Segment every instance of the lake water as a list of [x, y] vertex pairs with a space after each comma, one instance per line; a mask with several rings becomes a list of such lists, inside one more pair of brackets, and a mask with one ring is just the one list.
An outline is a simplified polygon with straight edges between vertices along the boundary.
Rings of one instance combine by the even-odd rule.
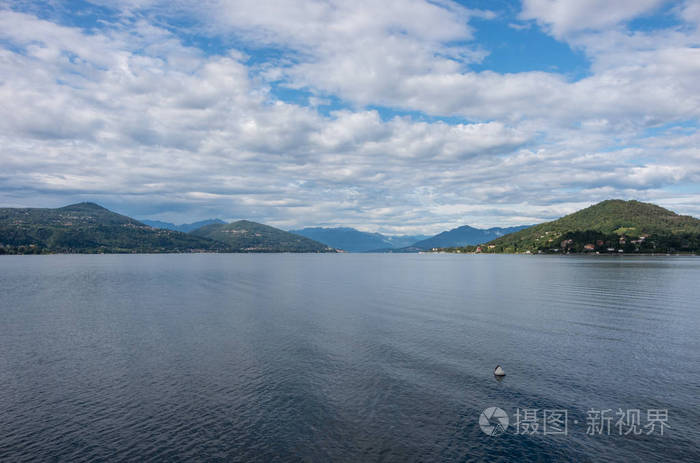
[[[354, 254], [331, 255], [184, 255], [0, 256], [0, 461], [520, 461], [700, 461], [700, 259], [689, 257], [602, 257]], [[509, 416], [509, 426], [502, 435], [488, 436], [478, 425], [482, 410], [499, 406]], [[544, 413], [566, 410], [566, 434], [557, 433], [556, 419], [544, 433]], [[498, 382], [492, 373], [498, 363], [508, 375]], [[602, 417], [612, 416], [609, 432], [595, 412], [607, 410]], [[527, 426], [527, 412], [540, 424], [537, 430]], [[617, 426], [619, 410], [632, 418]], [[603, 424], [600, 434], [591, 426]]]

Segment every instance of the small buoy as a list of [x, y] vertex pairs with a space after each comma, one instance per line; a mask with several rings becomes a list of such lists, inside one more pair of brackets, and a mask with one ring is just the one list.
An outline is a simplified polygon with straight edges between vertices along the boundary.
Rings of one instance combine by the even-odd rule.
[[506, 375], [503, 369], [500, 365], [497, 365], [497, 366], [494, 371], [494, 375], [497, 376], [504, 376]]

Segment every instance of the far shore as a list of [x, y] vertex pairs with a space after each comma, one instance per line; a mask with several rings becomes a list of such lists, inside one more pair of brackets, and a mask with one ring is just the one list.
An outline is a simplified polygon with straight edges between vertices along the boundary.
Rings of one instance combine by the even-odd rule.
[[194, 252], [114, 252], [108, 253], [86, 252], [65, 252], [10, 254], [0, 254], [0, 258], [8, 256], [60, 256], [77, 255], [81, 256], [100, 255], [190, 255], [203, 255], [207, 254], [216, 255], [270, 255], [274, 254], [297, 255], [336, 255], [340, 254], [361, 255], [377, 255], [381, 254], [402, 255], [425, 255], [429, 254], [434, 255], [442, 254], [459, 255], [494, 255], [527, 256], [531, 257], [536, 256], [572, 256], [603, 257], [607, 258], [614, 257], [696, 257], [700, 255], [696, 253], [602, 253], [598, 254], [592, 253], [528, 253], [524, 252], [518, 253], [487, 253], [444, 251], [426, 251], [405, 253], [387, 252], [347, 252], [343, 251], [335, 252], [222, 252], [215, 252], [198, 251]]

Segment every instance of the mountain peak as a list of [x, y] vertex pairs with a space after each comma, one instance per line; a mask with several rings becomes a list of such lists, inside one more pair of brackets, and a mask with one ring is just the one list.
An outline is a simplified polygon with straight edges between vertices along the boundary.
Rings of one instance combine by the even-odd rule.
[[496, 227], [488, 229], [480, 229], [472, 227], [468, 225], [465, 225], [443, 232], [432, 237], [415, 243], [414, 247], [427, 250], [434, 248], [455, 247], [478, 244], [486, 242], [503, 235], [521, 230], [528, 226], [521, 226], [505, 228]]
[[334, 252], [334, 250], [323, 244], [303, 236], [284, 231], [271, 226], [246, 220], [239, 220], [228, 224], [209, 224], [192, 231], [191, 234], [219, 241], [226, 244], [235, 250], [245, 252]]
[[[673, 248], [677, 249], [690, 248], [692, 244], [685, 235], [700, 235], [700, 219], [688, 216], [683, 216], [657, 205], [633, 200], [610, 199], [598, 203], [555, 220], [535, 225], [519, 232], [504, 236], [488, 243], [495, 252], [549, 251], [555, 249], [568, 249], [572, 247], [563, 243], [568, 241], [576, 242], [575, 251], [579, 252], [576, 247], [588, 246], [586, 250], [612, 249], [616, 251], [622, 243], [627, 245], [627, 249], [634, 248], [627, 243], [635, 243], [646, 252], [650, 252]], [[655, 241], [659, 247], [648, 249], [640, 245], [648, 236], [655, 236], [659, 238], [647, 242]]]
[[608, 199], [595, 204], [585, 209], [613, 209], [617, 211], [622, 211], [622, 210], [643, 212], [644, 211], [649, 212], [664, 213], [668, 215], [675, 216], [679, 215], [674, 212], [652, 203], [647, 203], [635, 200], [612, 199]]
[[92, 202], [79, 202], [81, 203], [76, 203], [59, 208], [60, 210], [79, 211], [109, 211], [104, 207]]

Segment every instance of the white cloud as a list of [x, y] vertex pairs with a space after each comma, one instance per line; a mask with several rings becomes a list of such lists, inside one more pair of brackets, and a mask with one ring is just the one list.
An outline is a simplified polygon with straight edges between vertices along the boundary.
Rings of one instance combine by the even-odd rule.
[[[488, 52], [472, 41], [474, 34], [469, 22], [475, 15], [493, 18], [494, 14], [470, 10], [447, 1], [432, 3], [419, 0], [382, 2], [298, 1], [236, 1], [222, 2], [211, 0], [189, 13], [200, 15], [209, 34], [241, 37], [252, 44], [284, 48], [284, 58], [261, 66], [261, 76], [293, 88], [303, 88], [321, 97], [336, 96], [359, 108], [368, 105], [380, 105], [437, 116], [459, 116], [478, 121], [501, 120], [516, 121], [528, 118], [544, 118], [558, 125], [576, 123], [582, 119], [626, 119], [638, 125], [698, 117], [698, 93], [695, 81], [698, 36], [689, 32], [639, 33], [631, 35], [616, 28], [618, 24], [658, 8], [660, 0], [623, 1], [619, 2], [533, 0], [524, 2], [522, 17], [534, 19], [552, 29], [558, 37], [566, 35], [574, 47], [584, 49], [591, 59], [593, 74], [573, 83], [563, 75], [547, 72], [525, 72], [509, 74], [469, 71], [469, 64], [480, 61]], [[683, 10], [692, 16], [692, 4]]]
[[687, 22], [693, 24], [697, 26], [700, 25], [700, 3], [695, 0], [686, 0], [683, 4], [680, 9], [680, 16]]
[[606, 29], [654, 10], [663, 4], [667, 0], [617, 0], [613, 1], [605, 0], [523, 0], [523, 8], [519, 18], [526, 20], [535, 20], [550, 30], [555, 37], [562, 38], [572, 33], [588, 30], [597, 30]]
[[[0, 122], [5, 176], [2, 180], [3, 197], [11, 199], [18, 190], [26, 198], [31, 191], [33, 205], [39, 205], [49, 195], [64, 197], [121, 197], [132, 203], [182, 202], [194, 206], [209, 202], [229, 214], [281, 221], [304, 208], [311, 215], [317, 207], [326, 213], [333, 208], [303, 205], [340, 202], [379, 220], [393, 217], [388, 208], [375, 208], [382, 197], [375, 197], [378, 182], [397, 195], [406, 179], [421, 175], [414, 168], [489, 152], [505, 152], [527, 141], [528, 135], [500, 123], [457, 125], [417, 123], [399, 117], [384, 123], [375, 111], [341, 111], [327, 118], [310, 109], [270, 99], [267, 87], [255, 83], [237, 55], [206, 57], [182, 46], [161, 30], [158, 54], [144, 54], [140, 34], [119, 28], [91, 35], [70, 28], [53, 25], [24, 14], [2, 12], [0, 22], [18, 24], [17, 30], [34, 30], [32, 37], [5, 29], [2, 37], [25, 51], [4, 50], [0, 62], [0, 99], [9, 116]], [[29, 53], [29, 46], [53, 51], [41, 54]], [[170, 56], [188, 56], [188, 60], [171, 60]], [[235, 198], [236, 206], [227, 206]], [[281, 201], [282, 196], [295, 201]]]
[[[576, 45], [585, 49], [592, 61], [591, 76], [572, 82], [554, 72], [502, 73], [469, 71], [466, 64], [480, 49], [463, 44], [474, 36], [468, 22], [473, 12], [446, 2], [412, 2], [407, 9], [401, 3], [269, 2], [205, 3], [201, 9], [216, 20], [213, 35], [232, 34], [256, 43], [292, 48], [281, 60], [252, 64], [236, 49], [209, 56], [153, 23], [136, 2], [129, 5], [130, 15], [90, 32], [7, 10], [0, 11], [0, 39], [9, 46], [0, 49], [0, 146], [0, 203], [11, 205], [57, 206], [73, 200], [95, 200], [133, 214], [184, 222], [214, 216], [260, 220], [279, 226], [344, 225], [395, 232], [436, 232], [466, 223], [485, 226], [529, 223], [554, 217], [599, 200], [618, 196], [654, 200], [695, 212], [700, 194], [695, 189], [669, 197], [665, 187], [700, 183], [700, 158], [696, 128], [679, 131], [662, 126], [699, 118], [700, 101], [696, 76], [700, 73], [695, 32], [683, 30], [633, 34], [615, 29], [577, 35]], [[325, 117], [316, 107], [280, 102], [271, 90], [271, 78], [308, 89], [316, 99], [339, 95], [350, 105]], [[408, 117], [384, 118], [364, 105], [382, 105], [440, 116], [461, 115], [480, 122], [468, 123], [427, 122]]]

